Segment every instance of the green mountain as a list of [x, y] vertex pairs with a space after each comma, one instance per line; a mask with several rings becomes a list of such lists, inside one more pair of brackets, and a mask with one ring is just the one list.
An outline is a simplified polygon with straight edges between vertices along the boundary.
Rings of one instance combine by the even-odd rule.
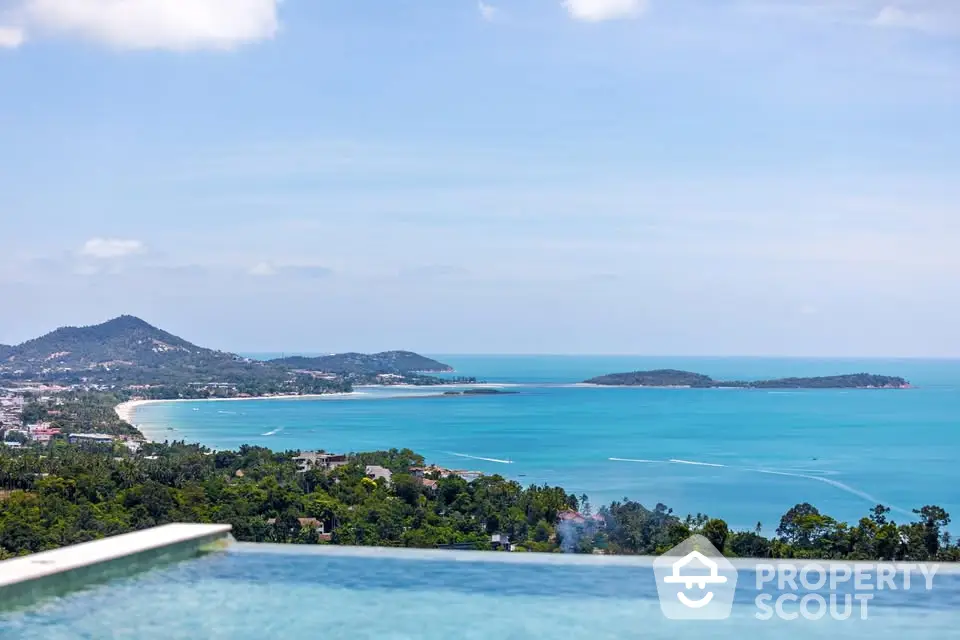
[[125, 315], [97, 325], [81, 327], [64, 327], [6, 350], [0, 364], [0, 373], [22, 377], [42, 377], [69, 381], [75, 377], [91, 382], [140, 383], [167, 383], [245, 380], [276, 372], [277, 368], [229, 353], [203, 348], [151, 325], [136, 317]]
[[[319, 393], [350, 390], [353, 383], [378, 383], [377, 374], [395, 374], [402, 377], [394, 381], [415, 384], [437, 384], [443, 381], [419, 373], [453, 371], [447, 364], [406, 351], [392, 351], [374, 354], [349, 353], [315, 358], [292, 357], [266, 362], [244, 358], [235, 354], [204, 348], [158, 328], [136, 317], [125, 315], [97, 325], [81, 327], [64, 327], [16, 346], [0, 348], [0, 379], [29, 380], [67, 384], [93, 384], [120, 387], [150, 385], [151, 391], [141, 389], [139, 393], [161, 397], [203, 397], [210, 394], [234, 394]], [[336, 373], [335, 380], [311, 372]]]
[[202, 348], [174, 335], [159, 329], [136, 317], [124, 315], [97, 325], [81, 327], [64, 327], [11, 348], [7, 354], [9, 364], [32, 369], [59, 368], [68, 368], [84, 369], [93, 367], [115, 365], [161, 366], [165, 364], [193, 362], [199, 360], [237, 360], [237, 356]]
[[791, 389], [882, 388], [906, 388], [910, 386], [904, 378], [863, 373], [816, 377], [796, 377], [749, 381], [717, 381], [708, 376], [691, 372], [667, 369], [663, 370], [641, 371], [609, 374], [589, 379], [585, 383], [607, 386], [633, 386], [666, 387], [677, 386], [697, 388], [721, 388]]
[[271, 364], [284, 366], [292, 369], [324, 372], [345, 375], [353, 374], [366, 375], [387, 374], [404, 375], [414, 373], [452, 372], [453, 368], [442, 362], [408, 351], [388, 351], [373, 354], [347, 353], [316, 357], [293, 356], [269, 361]]

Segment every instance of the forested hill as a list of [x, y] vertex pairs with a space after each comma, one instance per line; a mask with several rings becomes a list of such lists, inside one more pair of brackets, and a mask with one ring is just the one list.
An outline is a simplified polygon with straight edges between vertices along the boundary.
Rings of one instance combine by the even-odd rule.
[[608, 374], [586, 380], [585, 383], [610, 386], [654, 386], [665, 387], [672, 386], [695, 387], [712, 387], [716, 382], [711, 378], [704, 375], [686, 371], [667, 369]]
[[4, 359], [6, 364], [30, 369], [57, 367], [88, 368], [92, 366], [113, 364], [151, 366], [196, 361], [237, 360], [239, 356], [200, 347], [151, 325], [136, 317], [124, 315], [97, 325], [81, 327], [63, 327], [42, 336], [9, 348]]
[[121, 316], [100, 324], [83, 327], [64, 327], [6, 350], [0, 360], [0, 373], [22, 377], [40, 376], [58, 379], [80, 377], [94, 381], [113, 381], [125, 383], [146, 382], [168, 382], [247, 379], [261, 376], [276, 368], [228, 353], [200, 347], [133, 316]]
[[901, 377], [878, 375], [863, 373], [815, 377], [795, 377], [749, 381], [719, 381], [705, 375], [686, 371], [664, 369], [610, 374], [589, 379], [584, 383], [608, 386], [690, 387], [695, 388], [717, 388], [804, 389], [857, 388], [861, 389], [876, 388], [909, 388], [909, 383]]
[[388, 351], [373, 354], [351, 353], [336, 354], [318, 357], [307, 357], [297, 356], [271, 360], [270, 363], [296, 369], [325, 372], [345, 375], [352, 374], [372, 375], [379, 374], [393, 374], [402, 375], [412, 373], [452, 372], [453, 368], [442, 362], [408, 351]]
[[[0, 347], [0, 379], [25, 380], [66, 384], [95, 384], [116, 387], [138, 386], [141, 393], [158, 397], [196, 397], [215, 392], [221, 395], [242, 394], [257, 395], [283, 393], [319, 393], [350, 390], [352, 384], [380, 382], [379, 374], [396, 374], [398, 382], [414, 384], [439, 384], [441, 379], [424, 376], [421, 372], [449, 372], [453, 369], [445, 364], [409, 351], [391, 351], [373, 354], [347, 353], [315, 358], [293, 357], [264, 362], [199, 346], [132, 316], [124, 315], [97, 325], [81, 327], [65, 327], [12, 347]], [[336, 374], [334, 379], [313, 372]]]

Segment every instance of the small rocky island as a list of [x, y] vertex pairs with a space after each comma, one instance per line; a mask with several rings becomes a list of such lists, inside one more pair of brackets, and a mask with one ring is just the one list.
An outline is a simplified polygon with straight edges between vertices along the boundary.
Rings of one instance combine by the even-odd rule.
[[719, 381], [705, 375], [681, 370], [662, 369], [609, 374], [588, 379], [584, 383], [605, 386], [661, 387], [704, 388], [791, 389], [901, 389], [910, 387], [908, 381], [901, 377], [878, 375], [863, 373], [816, 377], [792, 377], [766, 380], [744, 381]]

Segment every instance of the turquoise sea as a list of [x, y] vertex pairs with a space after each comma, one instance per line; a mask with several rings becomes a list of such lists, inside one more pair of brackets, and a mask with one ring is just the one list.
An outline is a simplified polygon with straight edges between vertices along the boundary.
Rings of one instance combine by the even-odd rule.
[[[838, 519], [856, 521], [878, 502], [893, 507], [896, 519], [907, 519], [911, 509], [935, 503], [960, 516], [960, 493], [956, 489], [960, 435], [960, 360], [857, 360], [741, 358], [663, 358], [616, 356], [448, 356], [434, 356], [456, 367], [457, 373], [504, 385], [517, 394], [477, 397], [421, 397], [432, 389], [367, 388], [355, 395], [335, 398], [150, 404], [139, 408], [134, 421], [153, 433], [219, 448], [233, 448], [245, 443], [280, 449], [323, 449], [337, 452], [409, 447], [443, 466], [501, 474], [524, 483], [550, 483], [590, 497], [594, 505], [628, 497], [650, 506], [662, 501], [680, 514], [703, 512], [727, 520], [733, 527], [775, 529], [781, 515], [797, 502], [809, 502]], [[805, 390], [795, 391], [596, 388], [575, 385], [581, 380], [604, 373], [664, 367], [692, 370], [721, 379], [751, 379], [863, 372], [905, 376], [916, 388], [906, 390]]]

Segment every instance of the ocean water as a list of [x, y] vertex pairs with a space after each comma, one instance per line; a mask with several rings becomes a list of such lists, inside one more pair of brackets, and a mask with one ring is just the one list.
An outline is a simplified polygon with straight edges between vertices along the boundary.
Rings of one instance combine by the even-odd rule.
[[[231, 640], [304, 637], [438, 640], [443, 639], [617, 639], [639, 637], [650, 639], [738, 638], [769, 639], [845, 638], [858, 639], [948, 638], [955, 636], [960, 598], [960, 575], [937, 574], [929, 591], [915, 584], [911, 590], [864, 592], [873, 596], [864, 610], [857, 606], [848, 620], [836, 620], [829, 614], [819, 619], [757, 620], [756, 596], [766, 592], [772, 600], [784, 594], [774, 587], [756, 588], [756, 575], [741, 569], [730, 618], [712, 621], [667, 620], [661, 613], [653, 570], [639, 562], [589, 561], [570, 564], [563, 556], [538, 554], [460, 554], [449, 552], [384, 554], [381, 550], [356, 551], [329, 547], [238, 545], [229, 551], [166, 567], [52, 600], [26, 611], [0, 614], [0, 637], [52, 640], [79, 638], [134, 638], [141, 640], [188, 638], [227, 638]], [[786, 602], [783, 611], [792, 615], [799, 607]], [[809, 592], [829, 600], [831, 594], [823, 589]], [[839, 601], [851, 590], [840, 588]]]
[[[139, 408], [134, 421], [155, 434], [226, 449], [249, 443], [279, 450], [320, 448], [336, 452], [408, 447], [443, 466], [501, 474], [521, 482], [558, 484], [578, 494], [587, 493], [594, 505], [628, 497], [650, 506], [662, 501], [680, 514], [706, 513], [739, 528], [753, 528], [759, 521], [768, 532], [776, 528], [781, 515], [797, 502], [809, 502], [838, 519], [855, 522], [878, 502], [893, 507], [896, 519], [906, 520], [915, 508], [934, 503], [960, 515], [956, 453], [960, 446], [960, 361], [530, 356], [437, 356], [464, 374], [503, 386], [516, 394], [475, 397], [421, 397], [431, 389], [363, 389], [356, 395], [338, 398], [154, 404]], [[601, 388], [577, 386], [578, 381], [604, 373], [663, 367], [688, 369], [726, 380], [864, 372], [903, 376], [916, 386], [907, 390], [778, 390]]]

